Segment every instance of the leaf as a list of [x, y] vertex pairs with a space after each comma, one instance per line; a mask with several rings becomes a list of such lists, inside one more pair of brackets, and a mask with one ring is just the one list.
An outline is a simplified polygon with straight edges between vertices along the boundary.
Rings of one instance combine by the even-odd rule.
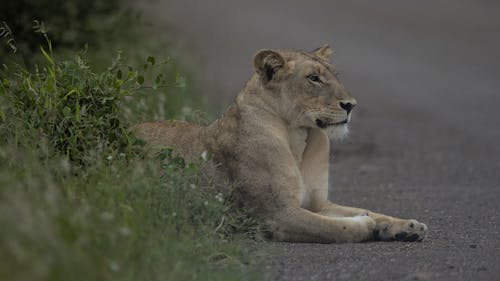
[[161, 84], [163, 75], [161, 72], [160, 74], [158, 74], [155, 80], [156, 85], [157, 84]]
[[121, 70], [118, 70], [117, 73], [117, 78], [120, 79], [121, 79], [123, 74]]
[[80, 106], [78, 102], [76, 103], [75, 114], [75, 119], [78, 123], [80, 120]]
[[54, 65], [55, 64], [53, 58], [46, 52], [42, 46], [40, 46], [41, 51], [44, 56], [50, 63], [50, 64]]
[[137, 82], [141, 85], [143, 85], [144, 81], [144, 77], [141, 75], [140, 74], [137, 78]]
[[148, 56], [147, 61], [151, 63], [152, 67], [155, 63], [155, 58], [151, 56]]
[[63, 98], [64, 101], [66, 99], [73, 94], [78, 92], [78, 91], [77, 89], [73, 89], [67, 93]]
[[176, 75], [175, 83], [178, 87], [182, 88], [186, 87], [186, 81], [185, 77], [181, 76], [178, 72]]
[[171, 61], [170, 57], [168, 57], [162, 61], [161, 60], [161, 64], [167, 64]]
[[71, 111], [71, 110], [70, 108], [66, 106], [66, 107], [63, 108], [63, 113], [64, 117], [68, 117], [70, 115]]

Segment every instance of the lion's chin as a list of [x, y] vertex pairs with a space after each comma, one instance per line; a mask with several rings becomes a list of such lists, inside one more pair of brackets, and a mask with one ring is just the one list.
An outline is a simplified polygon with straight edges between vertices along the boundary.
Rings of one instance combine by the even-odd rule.
[[339, 125], [329, 126], [323, 129], [328, 136], [330, 140], [333, 140], [338, 141], [342, 140], [347, 136], [349, 131], [348, 128], [347, 124], [343, 124]]

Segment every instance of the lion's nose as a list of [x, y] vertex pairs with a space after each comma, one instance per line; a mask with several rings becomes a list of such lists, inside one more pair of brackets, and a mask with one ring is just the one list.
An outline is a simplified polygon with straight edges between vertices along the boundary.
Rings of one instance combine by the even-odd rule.
[[354, 107], [355, 105], [355, 103], [347, 102], [340, 102], [340, 107], [346, 111], [347, 113], [348, 115]]

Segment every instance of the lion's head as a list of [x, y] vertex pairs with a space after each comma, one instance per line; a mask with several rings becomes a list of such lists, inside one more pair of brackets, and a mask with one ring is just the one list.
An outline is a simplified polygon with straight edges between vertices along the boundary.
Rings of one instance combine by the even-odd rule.
[[291, 124], [298, 127], [314, 127], [324, 129], [331, 138], [342, 138], [347, 132], [347, 125], [350, 119], [351, 111], [356, 104], [355, 99], [349, 94], [338, 80], [336, 72], [329, 61], [333, 50], [328, 46], [323, 46], [309, 53], [291, 50], [261, 50], [254, 56], [254, 66], [267, 99], [273, 103], [273, 107]]

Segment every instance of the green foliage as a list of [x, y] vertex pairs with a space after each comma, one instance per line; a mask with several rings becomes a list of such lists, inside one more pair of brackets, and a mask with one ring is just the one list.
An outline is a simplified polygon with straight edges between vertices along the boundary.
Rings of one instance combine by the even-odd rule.
[[[53, 55], [50, 41], [48, 41], [48, 50], [40, 49], [47, 63], [31, 72], [18, 66], [14, 69], [4, 68], [3, 82], [0, 86], [0, 100], [4, 106], [0, 110], [0, 117], [6, 120], [0, 124], [3, 129], [0, 135], [0, 140], [7, 141], [12, 136], [24, 131], [10, 125], [17, 124], [29, 127], [32, 137], [47, 140], [50, 147], [65, 154], [71, 160], [84, 165], [93, 160], [90, 150], [100, 155], [117, 153], [129, 147], [135, 141], [123, 121], [128, 116], [120, 116], [120, 106], [127, 106], [131, 114], [141, 109], [136, 105], [134, 97], [142, 95], [151, 90], [166, 87], [177, 87], [182, 86], [177, 80], [169, 83], [167, 75], [154, 69], [142, 72], [129, 66], [124, 66], [120, 55], [106, 71], [99, 73], [93, 72], [86, 61], [77, 55], [74, 59], [57, 62]], [[155, 77], [148, 87], [145, 83], [145, 75]], [[154, 66], [154, 57], [149, 57], [150, 68]], [[9, 79], [9, 73], [15, 72], [15, 79]], [[9, 122], [10, 118], [24, 121], [22, 122]], [[14, 138], [19, 142], [21, 138]], [[145, 64], [144, 71], [148, 68]]]
[[[192, 95], [191, 75], [181, 75], [178, 70], [187, 73], [178, 61], [187, 60], [169, 49], [165, 38], [156, 36], [165, 29], [144, 27], [122, 1], [84, 0], [20, 0], [3, 2], [0, 8], [0, 66], [0, 217], [0, 257], [0, 280], [254, 280], [256, 275], [249, 265], [253, 263], [239, 238], [255, 232], [259, 225], [231, 206], [231, 188], [203, 182], [197, 165], [172, 156], [172, 150], [163, 149], [155, 160], [145, 156], [150, 154], [128, 130], [129, 126], [144, 121], [173, 118], [202, 121], [194, 107], [203, 103]], [[150, 53], [161, 54], [156, 59]]]
[[[254, 235], [259, 226], [256, 221], [246, 216], [242, 210], [235, 209], [231, 203], [233, 187], [229, 185], [219, 186], [202, 178], [198, 168], [204, 164], [205, 160], [200, 157], [199, 163], [185, 163], [184, 159], [180, 157], [172, 157], [172, 149], [164, 149], [157, 154], [157, 158], [162, 164], [162, 174], [161, 178], [164, 183], [174, 183], [182, 182], [185, 184], [177, 184], [172, 188], [168, 189], [168, 194], [165, 198], [158, 202], [158, 210], [164, 208], [163, 214], [170, 214], [169, 218], [177, 231], [185, 234], [194, 235], [205, 235], [208, 233], [216, 236], [222, 239], [227, 239], [237, 234]], [[185, 228], [187, 221], [189, 228]]]
[[0, 232], [0, 280], [248, 280], [256, 278], [248, 265], [252, 263], [234, 235], [234, 231], [253, 232], [257, 224], [231, 208], [231, 190], [203, 182], [197, 165], [172, 156], [172, 150], [162, 150], [157, 160], [146, 158], [147, 153], [127, 129], [131, 122], [141, 119], [141, 114], [152, 114], [164, 117], [175, 110], [176, 102], [168, 103], [159, 109], [148, 106], [159, 101], [158, 97], [164, 97], [164, 101], [174, 100], [180, 103], [186, 96], [175, 96], [171, 93], [185, 86], [186, 80], [176, 72], [165, 72], [166, 68], [172, 70], [170, 61], [163, 62], [149, 56], [141, 69], [126, 65], [119, 54], [111, 66], [102, 71], [95, 71], [83, 57], [78, 55], [69, 60], [59, 60], [53, 53], [49, 40], [48, 46], [40, 49], [45, 62], [31, 71], [18, 65], [5, 67], [1, 73], [0, 98], [0, 224], [3, 228]]
[[[31, 126], [33, 131], [37, 131], [40, 138], [47, 139], [49, 146], [65, 154], [72, 160], [85, 164], [84, 154], [93, 148], [99, 152], [122, 149], [131, 143], [131, 137], [118, 117], [118, 109], [124, 91], [112, 72], [97, 74], [93, 73], [82, 59], [78, 56], [72, 61], [66, 61], [56, 64], [53, 58], [42, 47], [42, 51], [49, 64], [32, 73], [22, 69], [17, 72], [18, 79], [12, 80], [5, 78], [0, 91], [3, 102], [11, 105], [1, 114], [7, 118], [14, 117], [24, 121], [26, 126]], [[14, 133], [4, 129], [5, 138]]]
[[[0, 222], [3, 227], [0, 233], [0, 253], [3, 261], [0, 265], [0, 280], [218, 280], [249, 280], [255, 277], [248, 267], [247, 255], [236, 242], [231, 242], [223, 233], [230, 226], [223, 221], [229, 210], [229, 202], [213, 195], [210, 189], [203, 190], [196, 184], [198, 175], [192, 165], [179, 165], [178, 160], [161, 168], [155, 161], [136, 159], [132, 162], [123, 157], [114, 158], [97, 163], [85, 170], [77, 178], [70, 173], [70, 164], [62, 158], [53, 158], [43, 164], [38, 158], [3, 147], [0, 154]], [[26, 161], [21, 165], [13, 163], [20, 159]]]
[[15, 40], [13, 39], [12, 32], [10, 28], [6, 23], [7, 22], [1, 22], [0, 25], [0, 38], [2, 38], [5, 42], [5, 46], [9, 49], [14, 53], [17, 52], [17, 48], [15, 44]]

